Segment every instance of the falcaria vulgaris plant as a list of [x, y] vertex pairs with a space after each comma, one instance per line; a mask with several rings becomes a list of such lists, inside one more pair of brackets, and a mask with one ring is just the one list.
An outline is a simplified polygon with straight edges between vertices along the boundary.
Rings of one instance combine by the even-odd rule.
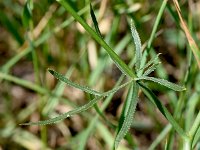
[[51, 69], [47, 70], [56, 78], [70, 86], [77, 88], [87, 93], [91, 94], [94, 98], [86, 104], [75, 109], [60, 115], [54, 118], [47, 120], [35, 122], [24, 123], [20, 125], [43, 125], [52, 124], [87, 110], [95, 105], [98, 101], [102, 100], [112, 94], [115, 93], [123, 87], [128, 86], [128, 91], [119, 122], [113, 148], [116, 150], [120, 142], [127, 134], [131, 125], [134, 120], [134, 115], [139, 98], [138, 99], [139, 90], [141, 90], [146, 96], [159, 110], [172, 126], [188, 145], [188, 149], [192, 147], [192, 139], [180, 126], [166, 108], [146, 84], [146, 82], [154, 82], [175, 91], [181, 91], [186, 90], [185, 88], [176, 84], [163, 79], [149, 76], [152, 72], [156, 70], [159, 64], [158, 58], [160, 54], [157, 54], [155, 58], [150, 59], [149, 61], [144, 63], [146, 55], [142, 54], [142, 46], [140, 38], [138, 32], [132, 22], [131, 26], [131, 30], [133, 41], [135, 46], [135, 50], [134, 67], [130, 67], [126, 65], [108, 44], [104, 40], [99, 29], [97, 21], [95, 15], [93, 11], [92, 6], [90, 6], [90, 11], [92, 19], [94, 24], [95, 30], [94, 30], [75, 12], [67, 1], [63, 0], [58, 0], [59, 3], [76, 19], [95, 40], [104, 48], [117, 67], [118, 67], [124, 76], [126, 76], [126, 82], [106, 92], [102, 92], [96, 91], [88, 87], [80, 85], [71, 81], [61, 74]]

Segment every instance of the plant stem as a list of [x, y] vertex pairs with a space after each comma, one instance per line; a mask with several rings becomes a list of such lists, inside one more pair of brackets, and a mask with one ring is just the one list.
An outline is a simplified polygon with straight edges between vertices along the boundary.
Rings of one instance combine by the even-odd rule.
[[120, 58], [113, 50], [101, 37], [97, 35], [95, 31], [78, 15], [70, 5], [67, 1], [63, 0], [56, 0], [75, 18], [78, 21], [92, 37], [104, 48], [115, 63], [117, 66], [123, 73], [132, 78], [135, 78], [136, 76], [133, 72]]
[[179, 125], [174, 118], [167, 109], [154, 94], [144, 83], [140, 82], [138, 82], [141, 88], [144, 93], [152, 103], [156, 105], [159, 110], [164, 116], [172, 125], [177, 132], [178, 133], [180, 134], [183, 139], [187, 141], [189, 138], [187, 134], [185, 132]]
[[165, 8], [168, 0], [165, 0], [163, 1], [157, 16], [155, 23], [153, 27], [153, 30], [152, 30], [150, 38], [148, 42], [147, 48], [147, 52], [149, 52], [150, 49], [154, 38], [155, 38], [155, 35], [160, 21]]
[[145, 60], [143, 62], [142, 66], [145, 64], [147, 56], [148, 55], [151, 48], [151, 46], [155, 37], [157, 29], [161, 19], [162, 15], [167, 4], [167, 1], [169, 0], [164, 0], [162, 3], [162, 4], [160, 8], [154, 24], [153, 27], [150, 37], [147, 44], [147, 49], [145, 50], [143, 55], [145, 56]]
[[200, 111], [199, 111], [197, 116], [194, 122], [192, 127], [191, 128], [189, 132], [190, 138], [191, 136], [191, 147], [195, 136], [195, 135], [197, 132], [200, 126]]
[[50, 92], [44, 88], [43, 88], [40, 86], [29, 81], [18, 78], [5, 73], [0, 72], [0, 79], [4, 79], [15, 83], [27, 88], [41, 94], [46, 94]]

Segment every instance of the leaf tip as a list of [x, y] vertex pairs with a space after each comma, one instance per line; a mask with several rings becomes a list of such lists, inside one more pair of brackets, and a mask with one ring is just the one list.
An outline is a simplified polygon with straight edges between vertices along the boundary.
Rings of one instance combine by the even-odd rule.
[[54, 74], [54, 70], [53, 70], [49, 68], [47, 70], [53, 75]]
[[27, 126], [29, 124], [27, 123], [21, 123], [18, 125], [23, 126]]
[[117, 150], [118, 144], [119, 146], [119, 141], [115, 141], [114, 146], [114, 150]]

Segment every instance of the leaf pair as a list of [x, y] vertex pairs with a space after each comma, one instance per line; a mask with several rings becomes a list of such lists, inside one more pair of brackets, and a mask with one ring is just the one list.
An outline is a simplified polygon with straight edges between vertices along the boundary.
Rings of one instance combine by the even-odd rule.
[[157, 78], [153, 77], [148, 77], [148, 75], [157, 69], [157, 66], [161, 63], [158, 61], [159, 55], [162, 53], [160, 53], [156, 55], [157, 56], [153, 58], [145, 64], [145, 66], [139, 69], [137, 73], [138, 78], [133, 79], [136, 80], [142, 80], [151, 81], [164, 86], [175, 91], [181, 91], [186, 90], [186, 88], [182, 86], [175, 84], [164, 79]]
[[104, 97], [108, 96], [116, 92], [122, 88], [126, 86], [132, 82], [132, 80], [129, 81], [117, 87], [112, 89], [109, 91], [102, 93], [96, 91], [89, 88], [85, 86], [82, 86], [73, 82], [66, 78], [65, 77], [65, 76], [53, 70], [49, 69], [48, 70], [53, 76], [61, 81], [66, 83], [70, 86], [77, 88], [88, 93], [96, 96], [95, 98], [90, 101], [86, 104], [80, 107], [76, 108], [75, 109], [68, 112], [60, 115], [57, 117], [47, 120], [35, 122], [32, 122], [20, 124], [21, 125], [43, 125], [52, 124], [67, 118], [78, 113], [80, 113], [90, 108], [100, 100]]
[[[160, 63], [158, 60], [159, 56], [161, 53], [160, 53], [155, 56], [157, 57], [155, 57], [150, 60], [142, 67], [138, 70], [137, 75], [138, 77], [145, 76], [149, 75], [149, 74], [155, 70]], [[143, 57], [145, 57], [144, 54]]]

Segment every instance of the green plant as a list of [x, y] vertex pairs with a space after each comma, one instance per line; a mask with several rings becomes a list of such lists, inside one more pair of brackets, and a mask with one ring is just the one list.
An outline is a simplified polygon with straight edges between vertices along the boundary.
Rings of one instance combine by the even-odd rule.
[[106, 51], [112, 59], [116, 65], [127, 78], [127, 82], [123, 84], [118, 86], [107, 92], [102, 93], [81, 85], [75, 83], [66, 78], [61, 74], [53, 70], [49, 69], [49, 71], [53, 76], [62, 81], [66, 83], [70, 86], [77, 88], [94, 96], [94, 98], [88, 103], [84, 105], [66, 113], [59, 115], [58, 117], [43, 121], [26, 123], [20, 125], [44, 125], [54, 123], [78, 113], [82, 112], [94, 106], [100, 100], [108, 96], [113, 94], [125, 86], [129, 85], [129, 88], [125, 103], [122, 111], [117, 130], [117, 134], [115, 139], [114, 148], [116, 149], [119, 143], [126, 135], [132, 123], [134, 114], [138, 100], [138, 93], [140, 88], [151, 102], [156, 106], [177, 132], [183, 139], [185, 143], [185, 147], [191, 149], [194, 145], [193, 141], [195, 134], [199, 135], [198, 129], [199, 121], [199, 113], [189, 133], [185, 132], [176, 121], [174, 117], [171, 115], [167, 109], [159, 100], [148, 87], [145, 83], [147, 81], [151, 81], [156, 83], [167, 87], [175, 91], [182, 91], [187, 90], [183, 87], [163, 79], [147, 76], [151, 73], [158, 67], [159, 63], [158, 58], [159, 54], [154, 58], [147, 62], [146, 61], [146, 50], [143, 55], [139, 35], [134, 26], [135, 25], [131, 25], [131, 31], [135, 47], [134, 71], [123, 62], [120, 58], [114, 51], [104, 40], [101, 35], [94, 13], [91, 6], [91, 14], [92, 18], [96, 31], [96, 32], [76, 13], [66, 1], [60, 0], [58, 2], [67, 10], [72, 14], [72, 15], [85, 29]]

